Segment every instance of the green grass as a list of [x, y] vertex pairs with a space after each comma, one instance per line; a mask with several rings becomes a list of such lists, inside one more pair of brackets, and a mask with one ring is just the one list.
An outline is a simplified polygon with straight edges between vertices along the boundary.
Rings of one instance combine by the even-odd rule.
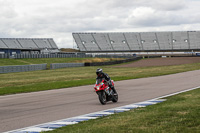
[[[76, 86], [93, 84], [95, 83], [95, 79], [96, 77], [95, 72], [98, 67], [80, 67], [76, 68], [69, 68], [50, 70], [37, 71], [29, 72], [14, 73], [0, 74], [0, 95], [4, 95], [11, 94], [29, 92], [40, 91], [53, 89], [57, 89], [71, 87]], [[200, 69], [200, 63], [194, 63], [196, 64], [191, 64], [172, 66], [151, 67], [133, 68], [116, 68], [112, 66], [106, 66], [102, 67], [104, 71], [110, 75], [110, 77], [116, 81], [130, 79], [149, 77], [164, 75], [171, 74], [188, 71], [196, 70]]]
[[199, 120], [200, 112], [200, 88], [192, 91], [173, 96], [167, 98], [167, 101], [154, 105], [148, 106], [144, 108], [140, 108], [134, 109], [130, 111], [116, 114], [109, 116], [104, 117], [79, 123], [74, 125], [71, 125], [54, 130], [46, 133], [109, 133], [166, 133], [200, 133], [200, 118]]
[[122, 60], [118, 58], [38, 58], [36, 59], [0, 59], [0, 66], [17, 65], [25, 65], [38, 64], [42, 64], [47, 63], [47, 67], [49, 68], [51, 63], [76, 63], [93, 62], [100, 62], [107, 61]]

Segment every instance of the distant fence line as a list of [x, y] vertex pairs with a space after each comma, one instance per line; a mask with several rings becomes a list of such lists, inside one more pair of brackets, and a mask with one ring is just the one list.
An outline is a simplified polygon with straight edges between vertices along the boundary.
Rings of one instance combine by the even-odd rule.
[[0, 58], [12, 58], [17, 59], [32, 58], [79, 58], [92, 57], [92, 55], [78, 54], [15, 54], [11, 55], [7, 54], [0, 54]]
[[53, 63], [51, 64], [50, 65], [50, 69], [56, 69], [61, 68], [74, 67], [83, 67], [84, 65], [84, 63]]
[[[55, 69], [71, 67], [77, 67], [94, 66], [111, 65], [127, 62], [138, 60], [142, 58], [143, 57], [139, 57], [135, 58], [132, 58], [123, 60], [107, 62], [102, 62], [86, 63], [54, 63], [50, 64], [50, 69]], [[34, 65], [25, 65], [9, 66], [0, 66], [0, 73], [6, 73], [21, 72], [32, 71], [43, 70], [47, 70], [48, 68], [47, 69], [47, 64], [36, 64]]]
[[70, 54], [66, 53], [61, 53], [63, 54], [57, 53], [59, 54], [15, 54], [11, 55], [7, 54], [0, 54], [0, 58], [12, 58], [17, 59], [32, 58], [88, 58], [92, 57], [107, 58], [129, 58], [134, 56], [128, 55], [113, 55], [115, 54], [107, 55], [96, 55], [81, 53]]
[[0, 73], [7, 73], [20, 72], [33, 71], [42, 70], [46, 70], [47, 68], [47, 64], [36, 64], [32, 65], [24, 65], [10, 66], [0, 66]]
[[50, 69], [67, 68], [68, 67], [77, 67], [92, 66], [99, 66], [108, 65], [112, 65], [117, 64], [124, 63], [132, 61], [136, 61], [137, 60], [142, 59], [142, 57], [136, 57], [138, 58], [133, 58], [122, 60], [115, 61], [105, 62], [100, 62], [86, 63], [88, 62], [84, 63], [56, 63], [50, 64]]

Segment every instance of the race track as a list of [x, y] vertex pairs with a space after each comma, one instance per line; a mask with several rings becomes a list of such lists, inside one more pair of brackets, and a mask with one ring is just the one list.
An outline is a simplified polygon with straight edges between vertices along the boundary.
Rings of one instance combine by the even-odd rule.
[[4, 96], [0, 96], [0, 132], [3, 132], [17, 129], [26, 127], [57, 120], [99, 111], [107, 109], [125, 105], [147, 100], [151, 99], [172, 93], [188, 89], [195, 87], [200, 86], [200, 81], [199, 83], [200, 75], [200, 70], [193, 71], [181, 73], [163, 76], [137, 79], [115, 82], [116, 88], [118, 92], [119, 96], [119, 102], [114, 104], [109, 102], [107, 105], [101, 105], [98, 100], [97, 96], [93, 89], [93, 85], [54, 90], [39, 92], [12, 95]]

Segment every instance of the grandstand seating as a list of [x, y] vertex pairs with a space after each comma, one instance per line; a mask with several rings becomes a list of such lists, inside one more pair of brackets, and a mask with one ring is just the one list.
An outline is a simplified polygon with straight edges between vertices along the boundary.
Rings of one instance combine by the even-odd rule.
[[38, 47], [41, 48], [52, 48], [49, 42], [48, 41], [48, 40], [35, 39], [33, 40], [37, 45], [38, 43]]
[[175, 31], [173, 32], [122, 32], [100, 33], [73, 33], [73, 36], [80, 50], [80, 51], [95, 52], [105, 52], [107, 51], [112, 52], [116, 51], [120, 52], [127, 51], [125, 52], [138, 51], [166, 51], [195, 50], [199, 50], [200, 48], [200, 31]]
[[42, 52], [45, 50], [48, 52], [55, 53], [55, 52], [59, 52], [58, 48], [53, 39], [51, 38], [0, 38], [0, 51], [6, 52], [4, 51], [9, 50], [13, 52], [17, 52], [13, 50], [18, 50], [18, 54], [20, 50], [27, 51], [25, 50], [30, 51], [35, 50]]
[[97, 51], [101, 49], [99, 48], [97, 43], [94, 38], [92, 34], [87, 34], [89, 35], [85, 34], [81, 34], [79, 35], [82, 41], [82, 44], [86, 46], [88, 49], [86, 50], [93, 51]]
[[8, 48], [13, 48], [17, 49], [18, 48], [22, 48], [22, 47], [16, 39], [1, 39], [1, 41], [2, 41], [6, 44]]
[[129, 44], [130, 50], [143, 50], [143, 47], [141, 42], [140, 35], [139, 33], [124, 33], [124, 35], [126, 39], [128, 46]]
[[87, 51], [87, 50], [84, 43], [86, 42], [82, 42], [81, 38], [80, 38], [79, 34], [72, 34], [75, 41], [78, 45], [78, 48], [82, 51]]
[[34, 39], [28, 38], [0, 38], [0, 48], [8, 48], [19, 49], [17, 48], [24, 49], [28, 49], [26, 48], [31, 49], [29, 48], [34, 49], [34, 48], [36, 49], [51, 48], [58, 49], [58, 48], [53, 40], [54, 39], [48, 38], [43, 38], [39, 39], [35, 38]]
[[[32, 41], [34, 40], [30, 39], [20, 39], [18, 40], [22, 47], [23, 48], [32, 48], [34, 49], [38, 48], [37, 44]], [[28, 44], [28, 45], [27, 46], [27, 44]]]
[[119, 50], [122, 51], [130, 51], [130, 48], [123, 33], [121, 34], [113, 33], [109, 33], [108, 35], [111, 43], [112, 45], [114, 50], [119, 51]]
[[53, 47], [51, 48], [58, 49], [57, 45], [56, 44], [52, 38], [48, 39], [48, 40], [51, 45]]
[[107, 33], [93, 33], [94, 38], [99, 46], [102, 52], [103, 51], [114, 51], [113, 47], [110, 41], [109, 37]]
[[140, 33], [141, 35], [141, 40], [143, 48], [143, 50], [159, 50], [160, 49], [159, 46], [156, 36], [156, 34], [151, 32], [144, 32]]
[[156, 33], [157, 39], [157, 41], [161, 50], [163, 49], [166, 50], [171, 50], [172, 48], [171, 33], [169, 32], [158, 32]]
[[189, 49], [189, 46], [188, 41], [185, 40], [188, 40], [187, 32], [172, 32], [173, 39], [172, 37], [173, 48], [174, 50], [177, 49]]
[[189, 38], [190, 49], [193, 49], [191, 48], [196, 49], [200, 49], [200, 31], [192, 31], [187, 33], [190, 35], [188, 35], [190, 39]]
[[0, 42], [0, 48], [8, 48], [8, 46], [6, 46], [6, 45], [1, 39]]

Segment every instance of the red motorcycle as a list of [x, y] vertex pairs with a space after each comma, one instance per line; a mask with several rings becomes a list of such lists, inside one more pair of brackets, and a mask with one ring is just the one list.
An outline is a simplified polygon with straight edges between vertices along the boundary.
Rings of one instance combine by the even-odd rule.
[[[111, 89], [105, 80], [101, 79], [97, 79], [94, 88], [98, 96], [99, 100], [102, 105], [105, 105], [108, 101], [117, 102], [118, 100], [118, 95], [116, 92], [115, 95], [112, 89]], [[112, 79], [111, 81], [113, 86], [114, 86], [114, 83]]]

